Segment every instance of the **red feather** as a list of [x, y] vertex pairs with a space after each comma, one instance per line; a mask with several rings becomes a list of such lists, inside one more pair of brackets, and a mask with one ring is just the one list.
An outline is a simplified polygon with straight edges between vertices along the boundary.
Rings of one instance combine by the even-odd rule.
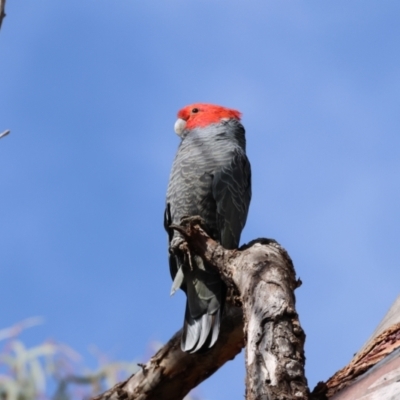
[[200, 103], [189, 105], [181, 109], [178, 113], [177, 117], [186, 121], [186, 129], [192, 129], [198, 127], [204, 127], [209, 125], [213, 123], [218, 123], [223, 118], [240, 120], [241, 114], [239, 111], [216, 105]]

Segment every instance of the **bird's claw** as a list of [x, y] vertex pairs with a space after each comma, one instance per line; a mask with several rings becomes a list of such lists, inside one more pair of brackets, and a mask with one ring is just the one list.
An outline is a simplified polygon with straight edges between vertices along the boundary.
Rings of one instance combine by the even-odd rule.
[[205, 221], [202, 217], [198, 216], [186, 216], [181, 218], [180, 223], [181, 226], [189, 226], [200, 225], [200, 227], [205, 227], [206, 225]]
[[202, 217], [198, 216], [185, 216], [181, 218], [180, 223], [179, 225], [174, 224], [170, 224], [168, 228], [176, 231], [180, 233], [184, 238], [188, 238], [189, 237], [193, 227], [197, 225], [203, 230], [206, 231], [205, 226], [206, 228], [206, 224], [205, 221]]
[[189, 263], [190, 269], [193, 270], [192, 259], [192, 257], [190, 249], [185, 239], [181, 237], [177, 237], [173, 238], [170, 244], [169, 249], [170, 254], [178, 255], [183, 253], [187, 258]]
[[182, 246], [186, 243], [184, 238], [179, 236], [175, 236], [171, 241], [169, 246], [169, 250], [170, 254], [176, 254], [180, 251]]

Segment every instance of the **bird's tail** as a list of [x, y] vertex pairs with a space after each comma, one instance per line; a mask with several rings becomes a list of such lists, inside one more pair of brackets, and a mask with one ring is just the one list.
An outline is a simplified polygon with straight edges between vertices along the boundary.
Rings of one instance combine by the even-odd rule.
[[184, 277], [185, 289], [187, 296], [187, 300], [181, 346], [182, 350], [191, 353], [204, 349], [212, 347], [215, 343], [218, 337], [220, 329], [220, 322], [222, 314], [224, 300], [226, 295], [226, 287], [218, 273], [214, 271], [211, 267], [204, 266], [203, 261], [199, 256], [194, 257], [193, 269], [185, 268]]
[[186, 352], [193, 353], [203, 349], [211, 348], [215, 343], [219, 336], [221, 315], [221, 307], [213, 314], [204, 314], [198, 318], [193, 318], [190, 313], [189, 307], [187, 302], [186, 306], [184, 326], [181, 341], [181, 349]]

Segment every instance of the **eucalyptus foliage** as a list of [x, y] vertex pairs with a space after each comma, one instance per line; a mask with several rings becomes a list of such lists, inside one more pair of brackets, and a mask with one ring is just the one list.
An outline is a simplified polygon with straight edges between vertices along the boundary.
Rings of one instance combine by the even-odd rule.
[[139, 368], [135, 362], [111, 362], [100, 366], [94, 371], [84, 367], [79, 362], [82, 358], [79, 354], [64, 344], [48, 341], [28, 349], [18, 337], [23, 329], [42, 323], [40, 318], [32, 318], [0, 331], [0, 373], [0, 400], [72, 400], [89, 398], [109, 388], [126, 377], [136, 372]]

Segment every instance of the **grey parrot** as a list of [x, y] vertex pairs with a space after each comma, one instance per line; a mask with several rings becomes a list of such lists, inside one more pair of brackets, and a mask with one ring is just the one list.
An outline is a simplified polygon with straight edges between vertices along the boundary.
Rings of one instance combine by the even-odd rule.
[[[246, 222], [251, 196], [251, 169], [246, 153], [245, 131], [240, 121], [241, 115], [238, 111], [215, 105], [198, 103], [185, 107], [178, 112], [178, 119], [175, 124], [175, 131], [182, 138], [172, 168], [167, 193], [164, 224], [169, 236], [169, 243], [180, 238], [180, 234], [168, 227], [172, 224], [180, 224], [182, 217], [199, 216], [204, 220], [206, 232], [228, 250], [238, 248], [242, 230]], [[218, 273], [198, 256], [194, 255], [189, 263], [187, 257], [179, 256], [170, 252], [169, 259], [170, 271], [173, 281], [171, 294], [180, 288], [186, 293], [187, 299], [181, 346], [182, 350], [191, 353], [212, 347], [218, 338], [226, 291], [226, 287]]]

